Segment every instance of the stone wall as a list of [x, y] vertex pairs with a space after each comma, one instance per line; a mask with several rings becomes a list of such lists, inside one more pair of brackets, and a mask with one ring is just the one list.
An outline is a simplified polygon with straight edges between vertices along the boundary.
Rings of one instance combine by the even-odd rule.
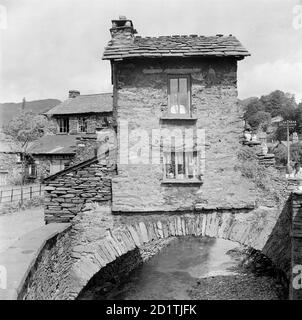
[[[53, 155], [49, 154], [51, 155], [32, 155], [33, 158], [35, 163], [37, 175], [35, 180], [42, 181], [42, 180], [50, 175], [50, 167], [52, 162], [54, 161], [61, 160], [65, 162], [66, 162], [66, 166], [70, 165], [72, 163], [73, 155]], [[29, 161], [28, 166], [30, 163]]]
[[84, 136], [78, 138], [77, 140], [77, 144], [76, 153], [73, 159], [72, 164], [77, 164], [90, 159], [96, 156], [98, 145], [97, 137], [95, 133], [94, 135]]
[[[242, 111], [237, 103], [237, 63], [235, 59], [228, 58], [214, 59], [182, 59], [170, 58], [166, 60], [159, 60], [155, 59], [115, 62], [114, 89], [116, 100], [113, 113], [117, 115], [117, 121], [128, 121], [129, 140], [118, 127], [119, 148], [124, 147], [125, 143], [129, 143], [129, 153], [139, 145], [137, 136], [130, 134], [135, 129], [141, 129], [146, 131], [150, 138], [148, 145], [150, 152], [148, 156], [148, 160], [153, 149], [159, 148], [151, 141], [151, 133], [153, 129], [184, 129], [188, 128], [205, 129], [205, 158], [201, 154], [200, 163], [201, 168], [205, 160], [205, 170], [203, 170], [202, 184], [169, 185], [163, 184], [162, 155], [158, 163], [137, 164], [130, 155], [129, 164], [125, 164], [120, 161], [120, 156], [124, 156], [126, 151], [120, 151], [118, 159], [118, 175], [113, 178], [112, 186], [113, 192], [113, 212], [134, 212], [192, 210], [196, 204], [206, 207], [214, 207], [218, 205], [226, 207], [240, 207], [243, 203], [248, 204], [255, 203], [255, 191], [252, 183], [244, 179], [239, 172], [235, 172], [234, 167], [236, 163], [236, 152], [240, 146], [239, 139], [244, 127]], [[168, 121], [160, 119], [166, 115], [168, 106], [167, 74], [181, 74], [190, 75], [192, 86], [192, 117], [198, 119], [193, 121]], [[216, 71], [215, 81], [209, 81], [207, 74], [210, 66]]]
[[67, 230], [56, 235], [48, 240], [40, 252], [34, 264], [18, 297], [18, 299], [27, 300], [47, 300], [51, 299], [53, 300], [68, 288], [68, 281], [69, 269], [72, 265], [72, 260], [70, 255], [71, 249], [71, 238]]
[[106, 203], [111, 200], [111, 176], [115, 175], [116, 165], [113, 163], [109, 164], [108, 162], [99, 162], [97, 158], [93, 158], [93, 159], [71, 167], [52, 176], [45, 180], [45, 195], [44, 210], [46, 223], [55, 222], [67, 222], [69, 221], [80, 212], [85, 209], [85, 204], [94, 202], [101, 203]]
[[302, 300], [302, 249], [301, 251], [302, 245], [302, 191], [297, 191], [293, 193], [292, 200], [292, 207], [293, 207], [291, 223], [291, 244], [292, 248], [291, 263], [291, 271], [292, 269], [291, 277], [290, 298], [294, 300]]
[[17, 154], [9, 153], [2, 153], [1, 151], [0, 156], [0, 170], [3, 172], [7, 172], [7, 176], [6, 181], [8, 185], [13, 184], [17, 183], [16, 182], [20, 183], [22, 179], [22, 163], [17, 163], [18, 158]]
[[69, 269], [71, 266], [70, 251], [72, 247], [70, 233], [70, 224], [59, 224], [53, 223], [34, 230], [22, 236], [10, 247], [0, 255], [1, 275], [3, 275], [3, 271], [6, 270], [6, 276], [3, 280], [0, 290], [0, 300], [33, 299], [49, 299], [65, 291], [68, 287], [68, 281]]

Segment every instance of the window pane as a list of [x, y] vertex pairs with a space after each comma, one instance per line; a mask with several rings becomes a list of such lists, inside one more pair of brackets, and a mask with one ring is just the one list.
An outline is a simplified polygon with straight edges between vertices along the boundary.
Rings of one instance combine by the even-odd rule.
[[196, 168], [195, 159], [193, 157], [193, 152], [189, 152], [187, 153], [186, 154], [186, 174], [187, 178], [191, 178], [190, 179], [196, 176]]
[[180, 114], [184, 114], [188, 113], [188, 93], [187, 78], [180, 78], [179, 81], [179, 112]]
[[70, 119], [66, 118], [64, 120], [64, 132], [69, 132], [69, 120]]
[[178, 112], [178, 79], [170, 79], [170, 92], [169, 99], [170, 112], [173, 114], [177, 114]]
[[181, 152], [177, 152], [179, 153], [176, 153], [175, 161], [176, 165], [176, 178], [178, 179], [182, 179], [184, 178], [185, 168], [184, 169], [183, 153]]

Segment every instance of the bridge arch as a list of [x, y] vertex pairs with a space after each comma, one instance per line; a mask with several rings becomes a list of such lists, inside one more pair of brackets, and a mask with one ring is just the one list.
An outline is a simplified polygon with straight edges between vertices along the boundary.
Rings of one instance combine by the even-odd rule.
[[[290, 239], [286, 239], [289, 233], [287, 229], [283, 228], [276, 228], [276, 209], [263, 207], [260, 207], [249, 212], [239, 212], [227, 210], [217, 212], [176, 214], [154, 215], [145, 216], [139, 215], [128, 217], [122, 223], [107, 229], [105, 237], [100, 240], [78, 245], [73, 248], [72, 256], [77, 258], [70, 271], [71, 279], [70, 285], [72, 289], [71, 298], [77, 298], [79, 294], [86, 286], [90, 280], [95, 275], [108, 265], [129, 252], [154, 241], [171, 237], [186, 236], [194, 236], [201, 237], [205, 236], [230, 240], [255, 249], [260, 251], [273, 261], [272, 262], [285, 272], [288, 272], [288, 262], [290, 259], [290, 252], [287, 247]], [[285, 222], [287, 218], [286, 209], [285, 207], [278, 219], [277, 224], [286, 226]], [[280, 248], [280, 241], [275, 241], [281, 237], [284, 243]]]

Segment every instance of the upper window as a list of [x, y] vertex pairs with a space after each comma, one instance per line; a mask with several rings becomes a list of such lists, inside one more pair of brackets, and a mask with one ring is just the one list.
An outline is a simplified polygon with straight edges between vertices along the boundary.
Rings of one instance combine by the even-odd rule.
[[88, 122], [86, 117], [80, 117], [78, 120], [78, 132], [84, 133], [88, 132], [87, 131]]
[[168, 98], [169, 114], [172, 116], [186, 117], [190, 117], [190, 80], [189, 76], [169, 76], [168, 81]]
[[58, 125], [59, 133], [68, 133], [69, 131], [69, 118], [65, 117], [63, 118], [59, 118], [58, 121]]

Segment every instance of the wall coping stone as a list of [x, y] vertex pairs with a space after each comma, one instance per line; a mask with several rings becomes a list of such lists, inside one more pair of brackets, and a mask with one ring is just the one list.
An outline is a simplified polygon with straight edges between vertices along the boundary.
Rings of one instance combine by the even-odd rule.
[[7, 250], [0, 254], [0, 265], [5, 267], [7, 271], [7, 289], [0, 289], [0, 300], [16, 300], [21, 292], [28, 277], [40, 253], [46, 245], [47, 241], [51, 239], [71, 227], [71, 223], [51, 223], [28, 233], [21, 237], [11, 246]]

